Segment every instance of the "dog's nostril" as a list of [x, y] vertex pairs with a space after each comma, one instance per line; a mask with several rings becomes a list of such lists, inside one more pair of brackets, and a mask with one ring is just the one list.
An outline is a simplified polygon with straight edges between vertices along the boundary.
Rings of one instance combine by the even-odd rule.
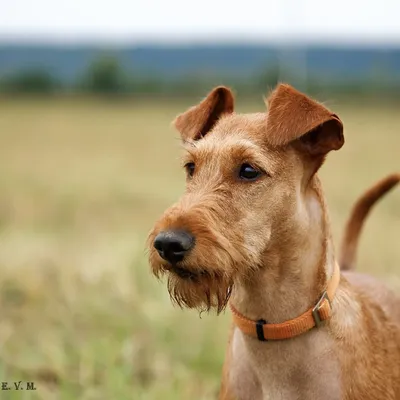
[[193, 247], [194, 243], [194, 238], [188, 233], [184, 231], [165, 231], [157, 235], [155, 239], [153, 244], [155, 249], [159, 252], [160, 256], [171, 263], [175, 263], [183, 260], [186, 253]]
[[162, 241], [159, 237], [159, 234], [154, 241], [153, 245], [156, 250], [161, 251], [163, 250]]

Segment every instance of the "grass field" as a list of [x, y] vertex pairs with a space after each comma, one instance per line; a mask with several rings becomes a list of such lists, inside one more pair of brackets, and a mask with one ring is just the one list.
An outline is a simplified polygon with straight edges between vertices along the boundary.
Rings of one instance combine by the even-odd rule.
[[[173, 117], [191, 104], [175, 102], [103, 101], [76, 99], [3, 100], [0, 106], [0, 381], [35, 381], [36, 391], [0, 391], [0, 399], [30, 399], [139, 400], [214, 399], [217, 393], [230, 314], [217, 317], [174, 308], [170, 303], [165, 286], [150, 275], [145, 252], [146, 235], [155, 220], [166, 207], [180, 196], [184, 177], [179, 165], [180, 147], [176, 132], [169, 126]], [[331, 154], [321, 172], [330, 210], [336, 244], [350, 207], [358, 195], [372, 183], [389, 173], [400, 170], [400, 114], [397, 106], [361, 105], [355, 102], [332, 105], [345, 122], [346, 143], [341, 151]], [[380, 203], [369, 218], [359, 250], [359, 269], [380, 276], [395, 287], [400, 287], [400, 190], [396, 189]], [[239, 111], [262, 111], [264, 102], [239, 102]]]

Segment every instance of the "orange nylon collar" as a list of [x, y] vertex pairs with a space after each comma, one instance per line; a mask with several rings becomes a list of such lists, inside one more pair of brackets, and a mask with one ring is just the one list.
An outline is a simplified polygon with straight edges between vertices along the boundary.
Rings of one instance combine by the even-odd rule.
[[335, 262], [335, 269], [326, 289], [315, 306], [309, 309], [300, 316], [282, 323], [268, 324], [264, 320], [254, 321], [247, 318], [242, 315], [230, 304], [234, 322], [241, 331], [246, 334], [257, 338], [262, 341], [288, 339], [302, 334], [312, 329], [312, 328], [321, 326], [323, 322], [330, 318], [332, 311], [332, 302], [339, 284], [340, 278], [340, 266]]

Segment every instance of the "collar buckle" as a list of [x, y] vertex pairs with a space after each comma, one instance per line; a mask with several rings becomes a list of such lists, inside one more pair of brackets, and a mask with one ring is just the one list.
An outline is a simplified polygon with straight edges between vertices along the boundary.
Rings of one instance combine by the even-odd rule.
[[313, 318], [315, 322], [315, 326], [318, 327], [322, 326], [323, 324], [327, 319], [326, 317], [321, 317], [321, 316], [320, 312], [325, 303], [325, 299], [328, 302], [329, 306], [329, 311], [333, 310], [332, 309], [332, 305], [326, 290], [325, 290], [319, 300], [315, 306], [312, 310], [312, 312]]

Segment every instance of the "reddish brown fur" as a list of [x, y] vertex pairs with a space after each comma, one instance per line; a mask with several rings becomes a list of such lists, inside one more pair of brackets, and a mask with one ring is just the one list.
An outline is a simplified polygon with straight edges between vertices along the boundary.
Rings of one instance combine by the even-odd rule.
[[232, 93], [224, 87], [217, 87], [198, 105], [193, 107], [183, 114], [179, 115], [174, 122], [175, 127], [180, 131], [183, 139], [197, 140], [202, 137], [211, 130], [221, 115], [226, 114], [232, 114], [234, 107], [234, 99]]
[[[315, 304], [332, 273], [335, 260], [327, 210], [317, 171], [329, 151], [338, 149], [344, 144], [342, 123], [338, 117], [321, 105], [286, 85], [280, 85], [271, 95], [267, 113], [240, 115], [233, 112], [233, 96], [229, 89], [220, 87], [211, 92], [207, 98], [178, 117], [175, 124], [181, 135], [185, 149], [184, 164], [194, 163], [195, 169], [192, 177], [188, 175], [186, 190], [181, 199], [164, 213], [149, 235], [150, 264], [157, 277], [166, 273], [171, 298], [180, 305], [202, 310], [214, 308], [219, 312], [224, 309], [229, 299], [240, 313], [253, 320], [264, 319], [271, 323], [279, 323], [296, 317]], [[220, 396], [221, 400], [301, 399], [322, 398], [330, 400], [349, 399], [400, 399], [400, 318], [395, 320], [395, 310], [400, 308], [400, 300], [384, 287], [356, 274], [343, 275], [333, 305], [333, 316], [325, 326], [289, 340], [265, 343], [245, 335], [233, 325], [224, 366]], [[173, 266], [162, 259], [152, 245], [155, 237], [163, 230], [186, 230], [195, 237], [195, 246], [178, 265], [192, 274], [190, 278], [181, 278]], [[256, 181], [243, 181], [237, 176], [242, 164], [249, 164], [263, 172]]]
[[288, 85], [282, 84], [277, 87], [271, 94], [267, 102], [269, 107], [268, 117], [266, 123], [267, 129], [266, 136], [271, 145], [276, 146], [286, 145], [292, 141], [301, 137], [305, 134], [315, 130], [316, 128], [329, 126], [329, 132], [324, 132], [325, 138], [323, 142], [324, 145], [328, 139], [328, 145], [322, 151], [322, 153], [327, 153], [327, 151], [340, 149], [344, 143], [342, 123], [338, 117], [320, 104], [294, 89]]

